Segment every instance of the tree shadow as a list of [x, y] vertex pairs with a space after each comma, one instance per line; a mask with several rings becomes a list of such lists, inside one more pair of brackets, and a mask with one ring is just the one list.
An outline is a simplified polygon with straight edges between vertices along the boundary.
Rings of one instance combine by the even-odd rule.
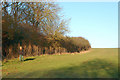
[[36, 59], [34, 58], [28, 58], [23, 61], [28, 61]]
[[95, 59], [95, 60], [83, 62], [82, 64], [78, 64], [77, 66], [71, 65], [71, 67], [66, 67], [58, 69], [54, 69], [49, 71], [45, 71], [45, 73], [41, 75], [40, 76], [41, 72], [40, 74], [41, 71], [35, 71], [26, 75], [23, 75], [27, 77], [29, 76], [33, 77], [32, 76], [34, 77], [34, 75], [39, 78], [39, 77], [44, 78], [118, 78], [118, 66], [115, 65], [110, 62], [98, 59]]
[[[110, 62], [104, 60], [98, 59], [93, 59], [95, 60], [87, 61], [83, 62], [82, 64], [78, 63], [78, 65], [70, 65], [70, 67], [65, 67], [57, 69], [53, 68], [52, 70], [38, 70], [30, 72], [31, 73], [21, 75], [21, 77], [30, 78], [118, 78], [118, 66]], [[14, 77], [17, 76], [15, 77], [19, 76], [19, 72], [18, 74], [14, 75]]]
[[55, 70], [53, 70], [46, 72], [47, 73], [43, 75], [47, 77], [64, 78], [118, 78], [118, 66], [116, 66], [113, 64], [107, 61], [102, 60], [98, 59], [95, 59], [95, 60], [83, 62], [82, 64], [76, 66], [72, 65], [71, 67], [62, 68]]

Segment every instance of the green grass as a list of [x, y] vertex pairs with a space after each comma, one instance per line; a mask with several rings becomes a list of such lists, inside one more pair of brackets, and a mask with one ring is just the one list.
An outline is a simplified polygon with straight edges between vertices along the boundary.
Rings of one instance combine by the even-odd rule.
[[9, 61], [5, 63], [4, 62], [2, 67], [3, 73], [3, 78], [117, 78], [118, 76], [118, 49], [114, 49], [110, 48], [111, 49], [104, 48], [102, 49], [92, 49], [88, 52], [84, 54], [77, 54], [73, 55], [69, 54], [55, 55], [47, 55], [43, 56], [29, 57], [26, 58], [27, 60], [23, 62], [19, 62], [18, 59], [9, 60]]

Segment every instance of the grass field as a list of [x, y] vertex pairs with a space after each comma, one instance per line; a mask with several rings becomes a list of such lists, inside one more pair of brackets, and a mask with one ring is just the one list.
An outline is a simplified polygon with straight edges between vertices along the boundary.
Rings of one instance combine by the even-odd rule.
[[118, 76], [118, 49], [110, 48], [109, 49], [105, 48], [97, 49], [97, 48], [95, 49], [91, 49], [89, 52], [80, 54], [80, 53], [72, 55], [71, 54], [53, 55], [38, 56], [34, 57], [27, 57], [24, 62], [19, 62], [18, 59], [10, 60], [2, 65], [2, 74], [3, 78], [117, 78]]

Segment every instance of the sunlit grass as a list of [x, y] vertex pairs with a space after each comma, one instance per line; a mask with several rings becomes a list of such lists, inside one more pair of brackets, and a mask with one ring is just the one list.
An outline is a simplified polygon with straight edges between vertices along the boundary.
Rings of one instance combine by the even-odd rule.
[[114, 49], [110, 48], [112, 49], [91, 49], [89, 52], [81, 54], [71, 54], [53, 55], [47, 55], [41, 56], [29, 57], [25, 58], [25, 61], [23, 62], [21, 62], [17, 59], [9, 60], [9, 61], [5, 63], [4, 62], [2, 67], [3, 69], [3, 77], [20, 78], [92, 78], [113, 78], [118, 77], [118, 49]]

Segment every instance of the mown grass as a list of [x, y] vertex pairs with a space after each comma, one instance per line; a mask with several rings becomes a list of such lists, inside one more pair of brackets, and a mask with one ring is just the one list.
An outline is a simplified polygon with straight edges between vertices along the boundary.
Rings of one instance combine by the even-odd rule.
[[95, 48], [97, 49], [92, 49], [88, 52], [83, 54], [77, 54], [71, 55], [71, 54], [53, 55], [38, 56], [34, 57], [27, 57], [24, 62], [19, 62], [18, 59], [9, 60], [8, 62], [4, 63], [3, 62], [2, 68], [3, 78], [117, 78], [118, 76], [118, 49], [111, 48], [107, 49], [108, 48], [99, 49]]

